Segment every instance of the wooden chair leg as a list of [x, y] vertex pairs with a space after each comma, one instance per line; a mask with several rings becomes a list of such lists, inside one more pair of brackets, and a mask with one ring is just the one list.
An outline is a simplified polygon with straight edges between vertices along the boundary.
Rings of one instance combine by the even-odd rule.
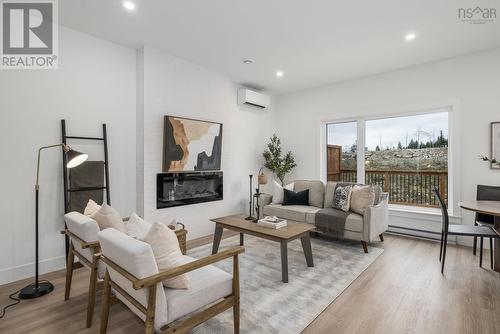
[[71, 285], [72, 281], [72, 277], [74, 265], [74, 258], [73, 245], [71, 242], [68, 254], [66, 270], [65, 292], [65, 297], [63, 299], [68, 300], [70, 296]]
[[483, 239], [485, 238], [481, 237], [480, 238], [480, 257], [479, 266], [482, 267], [483, 253]]
[[441, 234], [440, 249], [439, 261], [443, 260], [442, 259], [443, 245], [443, 243], [444, 233], [442, 232]]
[[383, 234], [380, 234], [379, 237], [381, 242], [384, 242], [384, 238]]
[[155, 316], [156, 298], [156, 289], [157, 285], [151, 285], [153, 286], [149, 287], [148, 300], [147, 310], [145, 322], [145, 334], [154, 334], [154, 320]]
[[490, 266], [493, 271], [494, 267], [493, 262], [494, 261], [493, 246], [493, 238], [490, 238]]
[[88, 299], [87, 314], [87, 318], [86, 325], [89, 329], [92, 325], [92, 321], [94, 310], [95, 302], [95, 298], [97, 279], [97, 263], [94, 263], [91, 272], [89, 284]]
[[447, 234], [442, 233], [444, 234], [443, 242], [442, 265], [441, 272], [443, 275], [444, 271], [445, 261], [447, 245]]
[[361, 241], [363, 247], [364, 253], [368, 253], [368, 249], [367, 242], [365, 241]]
[[238, 255], [236, 254], [233, 258], [233, 294], [235, 298], [235, 303], [233, 306], [233, 312], [234, 332], [235, 334], [239, 334], [240, 330], [240, 297], [239, 274], [239, 266]]
[[106, 273], [104, 283], [104, 287], [102, 297], [102, 303], [101, 301], [102, 306], [101, 313], [100, 334], [106, 334], [109, 315], [110, 306], [111, 290], [109, 273], [106, 270]]

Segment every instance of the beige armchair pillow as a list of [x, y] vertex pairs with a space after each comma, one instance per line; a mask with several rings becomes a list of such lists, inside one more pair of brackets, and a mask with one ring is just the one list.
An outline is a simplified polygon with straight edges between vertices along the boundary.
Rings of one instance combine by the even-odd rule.
[[102, 207], [90, 198], [84, 210], [84, 215], [86, 216], [90, 216], [96, 212]]
[[131, 216], [130, 214], [129, 220], [124, 222], [125, 227], [128, 235], [136, 239], [142, 240], [148, 232], [152, 225], [152, 224], [146, 221], [140, 217], [134, 212], [132, 212]]
[[120, 214], [114, 209], [110, 206], [105, 203], [96, 211], [89, 217], [96, 221], [100, 229], [103, 230], [109, 228], [114, 228], [121, 232], [126, 233], [126, 229], [123, 221]]
[[363, 215], [367, 208], [374, 205], [375, 197], [375, 191], [373, 186], [369, 185], [362, 186], [358, 185], [354, 185], [352, 189], [351, 194], [350, 211]]
[[[160, 272], [165, 271], [184, 264], [183, 257], [176, 234], [162, 223], [154, 223], [145, 236], [143, 240], [151, 246], [158, 268]], [[164, 286], [170, 288], [187, 289], [189, 286], [189, 278], [186, 273], [162, 282]]]

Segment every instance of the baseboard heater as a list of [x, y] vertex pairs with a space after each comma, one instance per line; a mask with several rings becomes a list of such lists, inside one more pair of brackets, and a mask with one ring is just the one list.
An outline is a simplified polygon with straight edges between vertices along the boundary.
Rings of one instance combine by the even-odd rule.
[[397, 226], [393, 225], [389, 225], [389, 229], [388, 229], [387, 233], [414, 237], [431, 240], [438, 241], [440, 241], [441, 235], [441, 233], [432, 231], [413, 228]]

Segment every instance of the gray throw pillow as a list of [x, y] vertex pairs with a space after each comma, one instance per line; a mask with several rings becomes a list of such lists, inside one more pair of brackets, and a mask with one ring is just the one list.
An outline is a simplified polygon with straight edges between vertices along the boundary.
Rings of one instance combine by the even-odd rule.
[[335, 189], [333, 202], [332, 207], [341, 210], [345, 212], [349, 211], [352, 186], [348, 185], [349, 186], [337, 186]]

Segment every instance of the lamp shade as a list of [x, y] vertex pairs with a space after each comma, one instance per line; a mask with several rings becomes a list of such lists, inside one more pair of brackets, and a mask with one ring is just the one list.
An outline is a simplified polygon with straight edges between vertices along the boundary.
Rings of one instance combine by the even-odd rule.
[[67, 163], [66, 167], [68, 168], [72, 168], [77, 166], [87, 160], [88, 156], [89, 155], [70, 149], [69, 149], [66, 154], [67, 158]]

